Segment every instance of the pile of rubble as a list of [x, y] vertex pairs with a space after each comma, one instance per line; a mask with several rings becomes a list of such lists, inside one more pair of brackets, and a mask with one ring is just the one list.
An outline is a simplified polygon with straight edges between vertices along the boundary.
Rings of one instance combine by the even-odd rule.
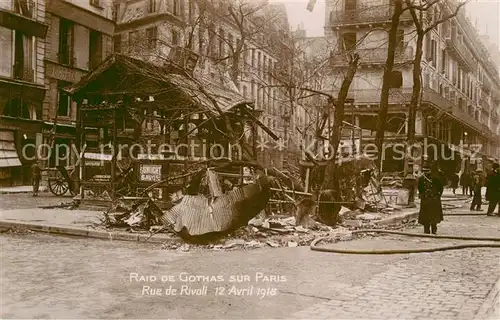
[[242, 227], [231, 234], [226, 238], [204, 245], [196, 245], [184, 243], [167, 243], [162, 246], [164, 249], [177, 250], [185, 252], [194, 249], [205, 249], [221, 251], [234, 250], [249, 250], [267, 247], [271, 248], [309, 246], [312, 241], [319, 237], [327, 237], [326, 242], [346, 241], [352, 239], [352, 234], [349, 229], [342, 227], [333, 228], [316, 222], [313, 227], [309, 229], [301, 226], [296, 226], [294, 217], [280, 216], [272, 216], [267, 218], [255, 218], [250, 221], [246, 227]]

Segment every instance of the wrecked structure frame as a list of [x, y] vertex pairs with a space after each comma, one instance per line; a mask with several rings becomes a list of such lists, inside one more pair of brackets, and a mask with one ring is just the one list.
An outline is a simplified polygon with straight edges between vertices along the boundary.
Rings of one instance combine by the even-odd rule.
[[[252, 101], [246, 100], [237, 92], [208, 79], [197, 80], [183, 69], [172, 66], [159, 67], [149, 63], [115, 53], [80, 81], [66, 89], [77, 103], [77, 149], [81, 156], [77, 185], [82, 201], [90, 193], [107, 191], [111, 201], [125, 197], [139, 197], [148, 187], [161, 181], [171, 180], [158, 188], [159, 198], [175, 189], [186, 185], [189, 175], [183, 176], [190, 168], [203, 166], [214, 157], [213, 153], [218, 151], [211, 147], [218, 144], [219, 152], [214, 159], [241, 159], [245, 150], [234, 148], [228, 135], [225, 116], [240, 137], [239, 144], [253, 146], [251, 157], [255, 158], [255, 133], [257, 125], [277, 140], [275, 135], [257, 119], [259, 111], [255, 109]], [[126, 175], [127, 185], [120, 185], [120, 180]], [[165, 179], [178, 174], [182, 177], [175, 180]], [[249, 137], [245, 135], [245, 129], [253, 131]], [[193, 145], [202, 146], [201, 150], [194, 150]], [[243, 180], [243, 171], [239, 175]], [[186, 148], [178, 148], [179, 144]]]

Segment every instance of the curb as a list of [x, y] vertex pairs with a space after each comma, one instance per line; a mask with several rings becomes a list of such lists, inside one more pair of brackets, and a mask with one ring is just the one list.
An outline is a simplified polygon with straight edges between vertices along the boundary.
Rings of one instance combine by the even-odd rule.
[[[92, 230], [59, 226], [41, 224], [37, 224], [21, 222], [16, 221], [16, 222], [0, 220], [0, 230], [4, 231], [15, 227], [27, 229], [36, 232], [40, 232], [58, 235], [75, 236], [110, 240], [114, 240], [134, 242], [143, 242], [150, 236], [146, 234], [134, 234], [122, 232], [112, 232]], [[147, 242], [153, 244], [161, 244], [165, 242], [182, 242], [182, 239], [157, 234], [151, 237]]]
[[419, 211], [414, 211], [416, 212], [405, 213], [382, 219], [377, 221], [373, 221], [376, 225], [380, 226], [384, 226], [397, 224], [401, 223], [405, 220], [410, 220], [417, 219], [418, 217]]
[[487, 320], [500, 319], [500, 277], [490, 291], [484, 302], [480, 308], [478, 312], [474, 318], [474, 320]]

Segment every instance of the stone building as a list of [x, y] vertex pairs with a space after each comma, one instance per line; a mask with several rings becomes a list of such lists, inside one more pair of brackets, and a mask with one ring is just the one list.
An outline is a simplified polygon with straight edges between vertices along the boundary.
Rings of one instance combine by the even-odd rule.
[[[283, 6], [241, 1], [240, 2], [192, 0], [171, 0], [167, 1], [147, 0], [138, 1], [116, 0], [114, 6], [117, 26], [114, 41], [115, 51], [152, 62], [162, 64], [174, 58], [177, 47], [187, 48], [199, 58], [192, 74], [196, 77], [208, 77], [238, 91], [246, 97], [254, 99], [256, 108], [262, 110], [261, 121], [283, 140], [291, 140], [294, 132], [294, 120], [287, 117], [286, 109], [290, 105], [277, 85], [278, 79], [277, 70], [285, 71], [287, 67], [280, 65], [287, 63], [283, 47], [288, 36], [288, 25], [286, 10]], [[288, 156], [287, 152], [281, 152], [276, 144], [270, 143], [268, 148], [260, 152], [259, 159], [261, 163], [280, 167]], [[230, 6], [238, 13], [240, 9], [246, 10], [245, 27], [239, 26], [229, 12]], [[232, 64], [238, 61], [233, 58], [240, 42], [242, 46], [237, 67], [232, 69]], [[257, 133], [257, 140], [267, 141], [272, 140], [259, 128]], [[274, 23], [268, 23], [270, 15]]]
[[[448, 173], [474, 168], [482, 163], [500, 158], [500, 128], [499, 124], [500, 102], [500, 82], [497, 70], [474, 28], [461, 10], [458, 16], [444, 23], [426, 35], [422, 65], [423, 88], [415, 126], [418, 142], [437, 146], [428, 148], [427, 155], [433, 159], [439, 159]], [[354, 100], [353, 107], [347, 109], [347, 119], [354, 116], [356, 124], [364, 129], [363, 142], [374, 142], [376, 121], [382, 83], [383, 68], [387, 57], [387, 30], [390, 26], [392, 8], [389, 0], [374, 3], [366, 0], [351, 0], [337, 1], [329, 0], [326, 4], [325, 36], [336, 44], [332, 59], [332, 66], [341, 74], [347, 64], [346, 52], [354, 50], [361, 56], [359, 69], [351, 87], [350, 95]], [[401, 17], [397, 37], [397, 46], [394, 71], [392, 75], [389, 112], [386, 128], [387, 149], [382, 164], [383, 171], [403, 173], [405, 167], [401, 151], [390, 147], [390, 143], [404, 143], [408, 129], [408, 108], [412, 87], [412, 64], [415, 46], [414, 26], [410, 15], [407, 10]], [[450, 14], [458, 3], [451, 0], [437, 5], [426, 14], [426, 18], [436, 22], [440, 13]], [[479, 154], [475, 156], [471, 150], [480, 147]]]
[[[46, 22], [49, 26], [46, 39], [44, 63], [45, 67], [45, 83], [46, 93], [43, 106], [44, 134], [44, 143], [56, 146], [70, 146], [75, 143], [77, 110], [76, 105], [63, 89], [73, 83], [77, 82], [90, 70], [95, 68], [108, 56], [113, 53], [113, 45], [112, 38], [114, 31], [113, 13], [111, 0], [93, 0], [85, 1], [73, 0], [69, 1], [57, 0], [46, 0]], [[75, 163], [65, 147], [59, 147], [59, 164], [68, 165]], [[55, 166], [55, 152], [53, 151], [49, 166]]]
[[25, 155], [23, 156], [24, 146], [35, 143], [37, 133], [41, 132], [43, 127], [43, 103], [46, 89], [44, 84], [45, 78], [44, 58], [45, 42], [48, 26], [46, 22], [46, 7], [43, 0], [30, 1], [22, 0], [1, 0], [0, 5], [0, 144], [0, 185], [5, 186], [29, 184], [31, 159], [34, 155], [34, 148], [25, 150]]
[[[79, 80], [83, 75], [96, 66], [112, 52], [112, 36], [114, 32], [114, 23], [112, 19], [112, 8], [110, 0], [71, 1], [55, 0], [1, 0], [0, 5], [0, 60], [0, 185], [30, 184], [30, 167], [35, 155], [35, 147], [44, 143], [55, 146], [62, 145], [59, 156], [62, 160], [59, 164], [68, 165], [72, 163], [69, 151], [75, 138], [76, 106], [62, 88]], [[48, 147], [39, 153], [42, 161], [49, 158]], [[55, 153], [53, 148], [51, 154], [53, 159]], [[50, 167], [55, 164], [53, 160]]]

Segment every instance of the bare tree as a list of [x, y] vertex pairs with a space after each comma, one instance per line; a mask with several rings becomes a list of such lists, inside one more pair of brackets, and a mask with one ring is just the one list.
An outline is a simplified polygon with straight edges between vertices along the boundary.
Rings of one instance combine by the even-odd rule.
[[427, 12], [440, 2], [439, 0], [434, 0], [429, 2], [420, 0], [416, 3], [412, 0], [405, 0], [407, 7], [410, 11], [417, 35], [415, 55], [413, 63], [413, 74], [412, 72], [413, 83], [412, 94], [409, 109], [408, 125], [408, 152], [411, 152], [410, 148], [412, 147], [415, 141], [415, 128], [416, 114], [420, 101], [420, 97], [422, 88], [421, 81], [421, 66], [423, 51], [423, 44], [425, 35], [443, 23], [451, 19], [457, 15], [459, 11], [467, 2], [459, 3], [451, 13], [445, 14], [445, 10], [439, 10], [440, 16], [435, 18], [434, 21], [426, 21], [424, 18], [424, 12]]
[[380, 106], [377, 121], [377, 130], [375, 140], [375, 144], [377, 149], [378, 155], [376, 159], [377, 170], [381, 171], [381, 164], [384, 151], [383, 149], [385, 129], [387, 118], [389, 103], [389, 94], [392, 77], [392, 74], [394, 66], [395, 54], [397, 43], [397, 35], [400, 18], [404, 10], [403, 7], [403, 0], [393, 0], [394, 4], [388, 40], [388, 46], [386, 63], [384, 69], [383, 80], [380, 99]]
[[[246, 69], [244, 56], [250, 48], [265, 49], [269, 47], [269, 42], [265, 41], [264, 32], [269, 31], [268, 25], [272, 25], [275, 15], [268, 12], [266, 2], [256, 4], [245, 0], [232, 1], [222, 0], [214, 3], [207, 0], [199, 0], [195, 2], [198, 8], [190, 8], [189, 25], [178, 32], [183, 34], [184, 48], [192, 49], [197, 41], [199, 46], [198, 51], [202, 68], [207, 62], [217, 69], [222, 82], [232, 81], [238, 88], [242, 77], [242, 67]], [[154, 40], [139, 36], [129, 45], [128, 54], [158, 64], [177, 64], [169, 59], [167, 47], [172, 49], [176, 46], [169, 37], [164, 34], [158, 34]], [[199, 84], [199, 92], [206, 96], [225, 123], [223, 130], [232, 144], [238, 144], [242, 146], [248, 158], [252, 153], [244, 140], [244, 132], [234, 127], [230, 120], [218, 105], [216, 100], [205, 89], [203, 83], [199, 81], [197, 74], [190, 74], [184, 70], [182, 63], [178, 63], [177, 68], [189, 78]], [[149, 72], [148, 76], [155, 78], [162, 77]], [[257, 75], [260, 70], [249, 70]], [[230, 79], [225, 79], [228, 72]], [[215, 25], [221, 25], [218, 29]], [[143, 72], [148, 73], [145, 69]]]

